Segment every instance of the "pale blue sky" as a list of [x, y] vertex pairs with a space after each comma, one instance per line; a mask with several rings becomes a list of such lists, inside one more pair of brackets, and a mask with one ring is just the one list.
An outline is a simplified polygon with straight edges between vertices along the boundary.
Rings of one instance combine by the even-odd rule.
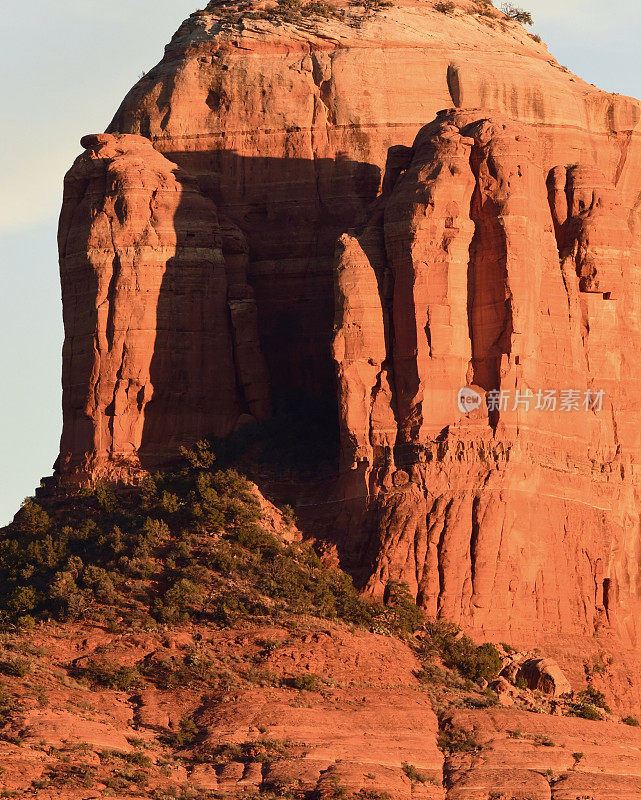
[[[40, 478], [51, 473], [60, 434], [60, 362], [62, 331], [56, 248], [56, 224], [61, 197], [62, 177], [80, 149], [78, 141], [83, 134], [104, 129], [130, 86], [161, 58], [164, 46], [183, 18], [200, 6], [197, 0], [40, 0], [3, 0], [0, 18], [0, 71], [4, 75], [2, 113], [0, 122], [0, 374], [3, 378], [0, 396], [0, 524], [8, 522], [24, 497], [32, 493]], [[522, 0], [522, 4], [534, 15], [536, 30], [562, 64], [604, 89], [641, 97], [639, 42], [641, 34], [637, 0], [622, 0], [614, 5], [598, 0]]]

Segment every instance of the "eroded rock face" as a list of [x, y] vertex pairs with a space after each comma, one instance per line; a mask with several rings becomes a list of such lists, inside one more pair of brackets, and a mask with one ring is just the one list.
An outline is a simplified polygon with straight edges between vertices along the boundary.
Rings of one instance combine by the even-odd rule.
[[[64, 427], [58, 473], [68, 478], [128, 478], [204, 433], [228, 433], [244, 420], [268, 414], [270, 393], [299, 389], [318, 398], [338, 395], [342, 441], [340, 491], [318, 507], [339, 509], [327, 527], [337, 537], [341, 557], [379, 596], [390, 578], [405, 581], [426, 610], [455, 620], [468, 629], [527, 641], [559, 631], [587, 637], [604, 630], [630, 645], [636, 643], [641, 589], [638, 499], [641, 295], [639, 264], [640, 107], [635, 100], [605, 93], [571, 75], [519, 26], [463, 0], [452, 16], [433, 11], [432, 3], [395, 5], [371, 14], [337, 2], [338, 16], [275, 20], [215, 2], [183, 23], [161, 60], [127, 95], [109, 128], [113, 137], [92, 139], [68, 177], [61, 227], [61, 258], [65, 312]], [[604, 391], [602, 411], [509, 407], [486, 412], [486, 395], [500, 391]], [[461, 414], [455, 403], [461, 389], [478, 394], [482, 407]]]
[[571, 685], [556, 662], [552, 659], [540, 658], [532, 658], [524, 661], [520, 666], [519, 674], [523, 676], [529, 687], [533, 690], [557, 697], [571, 692]]
[[[206, 250], [215, 263], [222, 239], [229, 284], [230, 321], [197, 323], [204, 336], [192, 331], [191, 365], [176, 378], [201, 381], [200, 396], [163, 430], [148, 421], [149, 436], [134, 430], [150, 400], [145, 374], [135, 374], [117, 408], [133, 407], [120, 431], [110, 432], [87, 405], [103, 406], [111, 418], [112, 382], [122, 392], [125, 379], [117, 379], [119, 348], [112, 349], [112, 376], [101, 384], [104, 397], [93, 402], [90, 332], [98, 327], [89, 317], [104, 299], [105, 288], [91, 285], [64, 295], [68, 346], [83, 347], [84, 363], [65, 368], [65, 427], [58, 470], [66, 475], [84, 463], [93, 476], [95, 463], [135, 462], [141, 446], [158, 457], [172, 453], [176, 440], [208, 426], [214, 432], [230, 430], [241, 411], [261, 416], [267, 406], [264, 369], [256, 350], [260, 345], [274, 393], [283, 395], [299, 389], [314, 397], [334, 396], [337, 387], [331, 349], [335, 278], [332, 262], [336, 239], [357, 221], [366, 219], [368, 206], [382, 187], [385, 194], [403, 169], [411, 144], [422, 125], [444, 107], [487, 107], [523, 122], [538, 143], [543, 169], [579, 163], [604, 174], [598, 190], [616, 183], [618, 198], [636, 225], [637, 180], [641, 157], [637, 127], [641, 114], [637, 101], [599, 91], [566, 71], [523, 28], [492, 9], [479, 16], [477, 5], [463, 1], [452, 16], [433, 10], [433, 3], [410, 3], [372, 11], [337, 1], [329, 16], [302, 15], [287, 21], [263, 13], [264, 4], [258, 0], [241, 10], [233, 3], [212, 2], [183, 22], [160, 62], [131, 89], [108, 128], [114, 134], [139, 134], [184, 171], [176, 179], [181, 209], [176, 229], [200, 217], [198, 237], [180, 245], [182, 257]], [[593, 210], [568, 209], [567, 193], [580, 194], [595, 183], [584, 178], [586, 168], [559, 173], [549, 190], [562, 189], [555, 220], [560, 238], [597, 244], [622, 231], [594, 229]], [[481, 231], [485, 223], [453, 208], [438, 213], [467, 224], [467, 230], [447, 229], [451, 276], [464, 282], [443, 292], [464, 291], [467, 240], [475, 223]], [[73, 226], [74, 260], [93, 251], [91, 224], [68, 220], [76, 202], [70, 176], [61, 230], [63, 273], [70, 274], [66, 229]], [[429, 320], [446, 337], [434, 347], [450, 347], [451, 355], [441, 361], [445, 382], [452, 380], [465, 353], [464, 319]], [[410, 417], [428, 376], [406, 374], [402, 414], [410, 426], [426, 424]], [[167, 231], [166, 240], [146, 243], [150, 261], [178, 263], [172, 252], [176, 231]], [[610, 276], [594, 277], [580, 245], [567, 262], [582, 259], [583, 285], [597, 290]], [[475, 341], [477, 350], [505, 323], [499, 303]], [[384, 414], [376, 429], [396, 427], [388, 418], [390, 388], [381, 384], [373, 414]], [[180, 391], [173, 387], [174, 400], [163, 401], [157, 390], [152, 404], [165, 421], [171, 418]], [[481, 383], [499, 368], [495, 356], [486, 362], [476, 353], [473, 361]], [[201, 371], [198, 351], [207, 335], [218, 353]], [[469, 202], [469, 190], [452, 176], [453, 204]], [[141, 208], [118, 226], [145, 225], [146, 205], [140, 197]], [[156, 354], [161, 373], [177, 369], [176, 361]], [[489, 285], [474, 314], [481, 315], [497, 286]], [[398, 329], [399, 342], [411, 352], [414, 333]], [[208, 371], [218, 375], [211, 404], [201, 400], [210, 393]], [[450, 153], [453, 168], [468, 157], [463, 147]], [[437, 430], [439, 412], [435, 392], [430, 427]], [[402, 208], [395, 247], [404, 249]], [[225, 216], [209, 226], [212, 204]], [[93, 188], [93, 205], [102, 207], [101, 189]], [[223, 341], [234, 329], [233, 355]], [[367, 372], [378, 372], [375, 352]], [[391, 447], [388, 435], [374, 446]], [[148, 147], [149, 163], [161, 169]], [[167, 228], [174, 210], [165, 210]], [[186, 214], [186, 202], [199, 206]], [[355, 415], [360, 400], [353, 394]]]
[[530, 125], [544, 146], [547, 168], [578, 163], [593, 165], [615, 181], [626, 209], [636, 203], [641, 153], [636, 127], [641, 116], [637, 101], [603, 92], [570, 74], [522, 26], [506, 20], [500, 12], [463, 0], [449, 16], [434, 10], [432, 2], [404, 2], [373, 12], [340, 0], [333, 3], [339, 15], [326, 17], [307, 14], [291, 22], [261, 17], [262, 0], [255, 0], [240, 12], [236, 3], [211, 2], [184, 22], [173, 38], [161, 62], [134, 86], [113, 118], [109, 131], [146, 135], [159, 151], [197, 177], [202, 190], [243, 229], [250, 246], [249, 276], [258, 301], [260, 338], [273, 382], [277, 390], [301, 389], [313, 395], [335, 393], [330, 347], [333, 317], [332, 260], [336, 239], [363, 216], [380, 188], [389, 147], [410, 146], [420, 128], [444, 108], [488, 108]]
[[[479, 631], [547, 636], [557, 629], [590, 636], [599, 629], [614, 630], [629, 644], [637, 644], [637, 617], [641, 595], [638, 525], [639, 387], [639, 243], [615, 187], [594, 167], [575, 166], [547, 169], [540, 142], [523, 126], [484, 111], [452, 111], [423, 128], [363, 230], [342, 238], [338, 251], [335, 356], [338, 366], [345, 483], [352, 498], [351, 537], [345, 547], [356, 562], [375, 562], [368, 589], [379, 596], [390, 579], [407, 582], [424, 608]], [[476, 393], [480, 407], [458, 409], [460, 388]], [[546, 408], [540, 392], [556, 392], [556, 409]]]
[[139, 470], [167, 460], [181, 445], [209, 432], [230, 433], [243, 412], [261, 419], [269, 413], [269, 395], [266, 374], [257, 339], [255, 301], [245, 279], [247, 246], [241, 233], [230, 222], [220, 222], [214, 204], [200, 193], [194, 181], [139, 136], [102, 134], [82, 139], [87, 151], [79, 157], [66, 177], [59, 241], [65, 332], [63, 359], [64, 425], [57, 471], [77, 480], [105, 478], [131, 479]]

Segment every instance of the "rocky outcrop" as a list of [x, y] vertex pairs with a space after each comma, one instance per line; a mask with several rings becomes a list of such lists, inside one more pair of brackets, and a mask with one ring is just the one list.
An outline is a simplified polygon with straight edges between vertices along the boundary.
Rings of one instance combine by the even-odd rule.
[[83, 138], [86, 153], [79, 157], [66, 177], [59, 240], [65, 334], [63, 357], [63, 401], [64, 425], [57, 471], [78, 481], [102, 478], [131, 478], [141, 469], [166, 461], [183, 444], [212, 431], [224, 435], [232, 431], [243, 413], [261, 419], [270, 412], [267, 378], [257, 338], [255, 301], [246, 281], [247, 245], [241, 232], [229, 221], [220, 221], [214, 204], [200, 193], [194, 181], [152, 147], [148, 140], [138, 136], [102, 134]]
[[93, 137], [67, 179], [60, 240], [65, 317], [64, 426], [57, 474], [66, 480], [127, 479], [173, 455], [180, 444], [208, 433], [223, 434], [269, 413], [270, 398], [299, 391], [316, 398], [338, 397], [342, 468], [335, 492], [304, 498], [314, 536], [329, 531], [341, 558], [376, 596], [391, 579], [406, 582], [425, 611], [458, 621], [466, 629], [530, 643], [559, 631], [579, 637], [588, 650], [596, 633], [637, 648], [641, 585], [638, 505], [641, 289], [639, 271], [640, 103], [600, 91], [563, 69], [522, 27], [482, 4], [461, 0], [453, 14], [441, 14], [428, 3], [277, 7], [213, 2], [182, 24], [159, 63], [127, 95], [104, 137]]
[[[259, 1], [242, 7], [232, 2], [213, 2], [184, 22], [167, 47], [164, 58], [131, 89], [108, 128], [114, 134], [135, 134], [151, 141], [156, 151], [181, 168], [173, 198], [180, 207], [177, 230], [189, 215], [199, 232], [180, 244], [181, 257], [206, 251], [214, 264], [222, 242], [230, 282], [229, 320], [203, 322], [203, 336], [192, 330], [191, 354], [178, 366], [176, 348], [154, 357], [159, 372], [202, 383], [179, 413], [174, 412], [181, 393], [172, 387], [173, 399], [162, 399], [158, 385], [152, 402], [145, 372], [118, 378], [119, 350], [107, 345], [113, 365], [103, 359], [100, 395], [96, 400], [90, 339], [99, 326], [91, 316], [104, 300], [105, 288], [94, 281], [64, 294], [66, 329], [64, 428], [58, 471], [69, 476], [83, 464], [88, 477], [125, 475], [139, 457], [145, 462], [172, 454], [176, 442], [204, 431], [228, 432], [244, 412], [260, 417], [268, 406], [265, 374], [257, 348], [266, 360], [272, 392], [279, 396], [301, 389], [310, 396], [334, 396], [335, 380], [331, 348], [335, 277], [332, 262], [336, 239], [364, 215], [381, 187], [388, 192], [420, 127], [444, 107], [487, 107], [523, 122], [539, 143], [545, 169], [579, 163], [587, 166], [551, 176], [550, 193], [581, 194], [588, 170], [600, 170], [599, 189], [616, 183], [616, 196], [635, 226], [638, 188], [636, 180], [641, 154], [636, 128], [641, 114], [637, 101], [603, 92], [573, 76], [551, 58], [545, 46], [498, 11], [463, 0], [453, 14], [443, 15], [429, 3], [361, 7], [338, 2], [326, 8], [269, 8]], [[85, 155], [70, 174], [61, 225], [61, 260], [65, 287], [73, 260], [91, 259], [96, 234], [87, 221], [74, 216], [78, 175], [87, 167]], [[555, 222], [560, 240], [590, 242], [599, 248], [622, 230], [595, 230], [594, 211], [574, 209], [559, 194]], [[463, 357], [465, 319], [430, 321], [455, 339], [445, 381], [452, 379], [456, 359]], [[167, 231], [167, 240], [147, 242], [149, 260], [172, 264], [175, 275], [182, 273], [172, 249], [179, 231]], [[468, 231], [448, 229], [450, 257], [465, 285], [463, 245], [473, 225], [485, 224], [467, 216]], [[198, 351], [207, 335], [218, 353], [201, 369]], [[147, 434], [139, 430], [149, 402], [164, 420], [156, 432], [147, 412]], [[589, 261], [582, 263], [584, 286], [600, 287], [610, 276], [593, 279]], [[390, 389], [382, 384], [374, 413], [387, 413]], [[95, 210], [114, 200], [94, 186], [91, 202]], [[497, 369], [495, 361], [483, 364], [475, 354], [475, 369], [479, 374]], [[499, 307], [485, 334], [491, 338], [502, 323]], [[155, 320], [150, 317], [145, 349], [151, 354]], [[437, 429], [440, 402], [435, 391], [432, 430]], [[398, 332], [406, 348], [412, 349], [412, 331]], [[129, 215], [119, 228], [147, 224]], [[147, 148], [150, 164], [163, 172], [155, 155]], [[583, 259], [582, 245], [565, 259]], [[366, 370], [377, 375], [377, 354]], [[130, 305], [126, 287], [117, 304]], [[84, 355], [72, 357], [69, 350], [81, 347]], [[121, 159], [107, 170], [127, 168]], [[188, 310], [171, 308], [172, 319]], [[376, 428], [395, 427], [388, 419]], [[385, 437], [375, 447], [391, 446]], [[400, 222], [398, 248], [404, 234]]]
[[447, 800], [479, 800], [487, 798], [507, 799], [558, 800], [636, 798], [641, 794], [641, 777], [637, 751], [639, 735], [626, 726], [562, 717], [552, 717], [510, 709], [499, 709], [487, 711], [462, 710], [453, 712], [444, 722], [444, 728], [453, 741], [467, 744], [468, 752], [452, 752], [446, 762], [445, 772], [448, 785]]
[[556, 662], [552, 659], [540, 658], [526, 659], [520, 666], [520, 671], [516, 674], [523, 677], [530, 689], [554, 696], [560, 696], [571, 692], [571, 685]]
[[[510, 637], [545, 636], [553, 628], [585, 635], [612, 631], [635, 647], [641, 586], [638, 569], [638, 415], [639, 334], [638, 321], [640, 252], [637, 234], [614, 186], [594, 166], [549, 167], [545, 146], [532, 130], [487, 111], [445, 111], [420, 131], [402, 169], [361, 231], [342, 238], [338, 251], [336, 335], [345, 480], [353, 497], [359, 480], [362, 505], [352, 502], [351, 536], [345, 546], [355, 560], [376, 563], [368, 588], [381, 595], [389, 579], [406, 582], [427, 612], [453, 619], [468, 628]], [[459, 408], [462, 390], [477, 403]]]
[[636, 129], [641, 115], [637, 101], [599, 91], [560, 66], [541, 43], [497, 10], [470, 0], [459, 0], [452, 15], [435, 11], [433, 1], [357, 5], [337, 0], [322, 15], [300, 9], [283, 13], [260, 0], [243, 5], [215, 0], [184, 22], [167, 48], [163, 59], [133, 87], [114, 116], [109, 131], [147, 136], [159, 151], [197, 177], [201, 189], [245, 232], [250, 248], [249, 278], [258, 302], [261, 344], [276, 391], [303, 390], [313, 395], [335, 393], [330, 349], [333, 317], [333, 255], [336, 239], [363, 216], [380, 188], [390, 147], [411, 146], [419, 129], [443, 108], [487, 108], [530, 125], [543, 143], [549, 167], [579, 163], [595, 166], [616, 183], [625, 209], [637, 203], [641, 149]]
[[[246, 623], [240, 628], [220, 628], [199, 624], [162, 630], [114, 633], [87, 623], [42, 626], [28, 634], [7, 634], [1, 655], [11, 663], [12, 652], [30, 653], [31, 674], [5, 676], [0, 789], [17, 797], [74, 800], [98, 797], [122, 787], [120, 797], [167, 796], [215, 793], [234, 800], [258, 793], [294, 793], [357, 798], [382, 794], [390, 800], [510, 800], [574, 800], [578, 798], [637, 800], [641, 797], [640, 728], [613, 721], [596, 721], [547, 713], [529, 713], [520, 705], [478, 708], [489, 696], [432, 684], [429, 694], [414, 676], [419, 664], [410, 649], [396, 639], [307, 618], [303, 627]], [[116, 686], [93, 685], [71, 678], [84, 666], [98, 663], [117, 675], [120, 667], [139, 677], [135, 690], [119, 691]], [[300, 690], [290, 685], [293, 678], [307, 677], [314, 689]], [[213, 664], [216, 668], [210, 684], [200, 679]], [[431, 697], [445, 704], [438, 716], [432, 709]]]

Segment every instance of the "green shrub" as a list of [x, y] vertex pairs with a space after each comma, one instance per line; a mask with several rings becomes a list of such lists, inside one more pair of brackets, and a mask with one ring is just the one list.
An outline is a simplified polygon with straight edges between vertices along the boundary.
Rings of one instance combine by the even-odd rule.
[[422, 641], [420, 650], [422, 655], [427, 658], [440, 657], [448, 667], [456, 669], [463, 677], [475, 682], [494, 680], [499, 673], [502, 664], [499, 652], [495, 646], [490, 643], [485, 643], [477, 647], [469, 637], [462, 634], [457, 626], [452, 623], [437, 621], [431, 621], [426, 624], [426, 635]]
[[[113, 490], [104, 486], [72, 496], [63, 505], [57, 500], [26, 500], [13, 523], [0, 530], [0, 611], [9, 622], [31, 624], [41, 618], [100, 620], [113, 630], [123, 627], [181, 623], [190, 618], [229, 627], [247, 619], [275, 620], [295, 613], [339, 620], [379, 632], [406, 636], [422, 623], [422, 615], [406, 587], [391, 582], [384, 605], [361, 598], [350, 577], [340, 570], [326, 567], [307, 544], [287, 544], [262, 527], [260, 507], [252, 484], [232, 466], [232, 455], [241, 459], [249, 448], [260, 463], [272, 463], [276, 475], [286, 468], [278, 460], [284, 449], [295, 463], [304, 461], [301, 444], [308, 446], [310, 420], [317, 420], [324, 439], [336, 408], [322, 411], [301, 401], [301, 407], [310, 418], [282, 415], [244, 440], [245, 432], [219, 446], [223, 457], [204, 440], [185, 452], [185, 460], [129, 489], [112, 502]], [[321, 452], [328, 464], [335, 449], [324, 441], [312, 448], [317, 471]], [[88, 677], [99, 686], [102, 677], [89, 671]]]
[[264, 738], [257, 741], [249, 741], [241, 743], [217, 745], [211, 752], [210, 757], [213, 763], [219, 765], [235, 762], [246, 764], [255, 762], [262, 763], [268, 763], [290, 757], [292, 754], [291, 750], [292, 746], [286, 741]]
[[446, 0], [443, 2], [437, 2], [434, 6], [434, 10], [441, 13], [448, 14], [452, 14], [456, 7], [455, 3], [451, 0]]
[[639, 721], [636, 717], [630, 715], [625, 717], [622, 720], [623, 724], [634, 727], [639, 727], [641, 723]]
[[141, 675], [135, 667], [121, 666], [105, 660], [88, 661], [86, 666], [77, 671], [78, 677], [84, 678], [94, 687], [101, 687], [121, 691], [128, 691], [141, 685]]
[[431, 685], [451, 685], [451, 680], [450, 673], [443, 669], [427, 661], [423, 663], [423, 664], [420, 670], [416, 671], [415, 676], [422, 684]]
[[192, 468], [196, 470], [209, 470], [215, 465], [216, 457], [212, 450], [210, 444], [205, 440], [199, 440], [192, 449], [181, 447], [180, 450], [181, 454]]
[[130, 752], [124, 752], [116, 750], [103, 750], [98, 754], [101, 762], [112, 762], [115, 760], [120, 760], [132, 765], [146, 768], [147, 769], [151, 767], [153, 763], [152, 759], [145, 754], [138, 751]]
[[477, 752], [483, 748], [473, 735], [460, 728], [450, 727], [439, 732], [437, 740], [438, 747], [446, 754], [470, 752]]
[[4, 686], [0, 684], [0, 729], [4, 727], [21, 708], [19, 704], [15, 698], [9, 694]]
[[515, 685], [519, 690], [524, 691], [529, 689], [528, 683], [524, 675], [518, 674], [515, 681]]
[[259, 686], [270, 686], [279, 687], [283, 685], [283, 680], [280, 675], [270, 670], [252, 667], [245, 672], [244, 679]]
[[610, 714], [611, 710], [607, 702], [605, 695], [600, 691], [589, 685], [586, 689], [579, 693], [578, 700], [582, 703], [591, 705], [598, 708], [601, 708]]
[[213, 661], [206, 657], [193, 653], [189, 653], [181, 660], [168, 659], [150, 659], [138, 668], [142, 675], [162, 689], [190, 688], [204, 685], [211, 689], [218, 688], [222, 685], [228, 686], [230, 679], [230, 674], [222, 669]]
[[27, 659], [9, 656], [0, 659], [0, 673], [7, 676], [18, 677], [25, 677], [31, 670], [31, 665]]
[[423, 613], [416, 603], [407, 585], [397, 581], [389, 581], [386, 586], [385, 593], [385, 603], [386, 609], [385, 618], [390, 628], [396, 633], [402, 635], [411, 635], [425, 622]]
[[163, 742], [175, 749], [180, 749], [192, 746], [198, 739], [200, 735], [200, 731], [194, 720], [189, 715], [185, 715], [180, 719], [178, 731], [167, 734], [163, 737]]
[[570, 711], [570, 715], [589, 720], [596, 721], [601, 720], [601, 716], [598, 710], [595, 706], [588, 703], [576, 703]]
[[464, 700], [464, 705], [469, 708], [482, 709], [495, 707], [499, 705], [499, 699], [496, 693], [488, 688], [482, 696], [468, 697]]
[[19, 511], [13, 524], [16, 532], [22, 534], [27, 538], [40, 538], [46, 534], [51, 527], [51, 519], [47, 512], [37, 503], [31, 498], [27, 498], [23, 503]]
[[118, 502], [115, 494], [112, 488], [105, 484], [101, 484], [95, 488], [94, 493], [95, 499], [99, 508], [108, 513], [114, 512], [118, 506]]
[[322, 686], [322, 680], [317, 675], [307, 673], [298, 675], [290, 679], [287, 679], [286, 684], [291, 687], [299, 690], [312, 692], [319, 691]]
[[88, 764], [75, 764], [62, 762], [51, 767], [46, 770], [42, 779], [35, 784], [34, 788], [47, 788], [66, 789], [76, 787], [89, 788], [93, 786], [95, 782], [96, 772], [96, 767]]
[[429, 780], [428, 776], [421, 772], [413, 765], [407, 762], [402, 762], [402, 768], [404, 773], [413, 783], [417, 783], [426, 784]]
[[501, 9], [508, 18], [525, 25], [533, 25], [533, 20], [530, 13], [510, 3], [504, 3], [501, 7]]

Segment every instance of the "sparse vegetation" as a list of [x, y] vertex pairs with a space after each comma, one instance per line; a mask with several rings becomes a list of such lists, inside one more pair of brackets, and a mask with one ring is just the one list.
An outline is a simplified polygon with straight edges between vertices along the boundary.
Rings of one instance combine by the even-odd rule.
[[292, 745], [285, 741], [267, 738], [254, 741], [249, 741], [237, 744], [225, 744], [214, 747], [211, 751], [200, 751], [200, 757], [209, 762], [222, 765], [230, 762], [234, 762], [247, 764], [252, 762], [267, 763], [292, 756]]
[[580, 702], [572, 706], [569, 712], [570, 715], [582, 718], [588, 720], [597, 721], [601, 720], [601, 715], [596, 707], [590, 703]]
[[19, 741], [19, 734], [14, 732], [14, 724], [20, 725], [22, 718], [22, 708], [18, 701], [7, 690], [4, 686], [0, 684], [0, 740], [14, 742]]
[[474, 696], [466, 697], [463, 702], [464, 706], [468, 708], [479, 709], [492, 708], [499, 705], [499, 699], [496, 693], [489, 688], [480, 696]]
[[502, 3], [501, 9], [508, 18], [524, 25], [533, 25], [533, 19], [530, 13], [510, 3]]
[[305, 2], [301, 0], [278, 0], [275, 4], [267, 8], [252, 11], [249, 7], [240, 7], [234, 2], [210, 3], [208, 8], [222, 18], [232, 22], [237, 22], [243, 19], [263, 19], [283, 23], [299, 23], [318, 18], [328, 19], [334, 17], [341, 17], [340, 12], [324, 0], [309, 0]]
[[403, 762], [402, 767], [404, 774], [414, 783], [419, 783], [424, 784], [428, 782], [428, 776], [418, 770], [414, 765], [407, 762]]
[[180, 720], [178, 730], [165, 735], [163, 738], [164, 743], [175, 749], [180, 749], [185, 747], [189, 747], [195, 744], [200, 735], [200, 731], [196, 723], [190, 715], [184, 715]]
[[622, 723], [632, 727], [639, 727], [641, 724], [637, 718], [633, 716], [629, 715], [622, 719]]
[[473, 733], [451, 726], [439, 732], [437, 742], [438, 746], [443, 752], [447, 754], [467, 752], [475, 752], [483, 749]]
[[[311, 614], [401, 635], [409, 634], [422, 623], [422, 614], [403, 585], [389, 584], [384, 605], [361, 599], [350, 578], [342, 571], [325, 567], [312, 548], [304, 544], [287, 544], [260, 526], [260, 506], [250, 482], [232, 467], [219, 468], [211, 444], [203, 441], [184, 453], [184, 461], [171, 470], [147, 478], [141, 487], [116, 494], [103, 486], [69, 499], [62, 508], [53, 501], [46, 506], [30, 499], [25, 502], [14, 523], [0, 531], [0, 608], [15, 624], [26, 618], [86, 619], [105, 622], [119, 618], [124, 625], [148, 627], [158, 623], [178, 624], [192, 618], [228, 627], [243, 619], [276, 619], [285, 614]], [[243, 453], [244, 443], [237, 441], [220, 445], [228, 459], [233, 448]]]
[[400, 635], [411, 635], [426, 622], [423, 613], [418, 607], [407, 585], [396, 581], [389, 581], [386, 586], [385, 597], [385, 621], [391, 628]]
[[434, 6], [434, 10], [441, 13], [448, 14], [452, 14], [456, 7], [455, 3], [450, 0], [446, 0], [443, 2], [437, 2]]
[[105, 660], [89, 661], [85, 667], [77, 670], [76, 674], [89, 682], [92, 686], [106, 688], [118, 691], [129, 691], [141, 685], [141, 675], [135, 667], [117, 665]]
[[611, 710], [607, 702], [605, 695], [600, 691], [589, 685], [586, 689], [579, 693], [578, 698], [579, 702], [583, 704], [588, 704], [594, 706], [594, 707], [603, 709], [606, 713], [610, 714]]
[[236, 25], [248, 20], [265, 20], [278, 25], [286, 23], [308, 27], [322, 20], [339, 19], [351, 26], [358, 26], [374, 13], [393, 6], [392, 0], [354, 0], [348, 9], [339, 9], [324, 0], [279, 0], [268, 6], [261, 8], [253, 8], [245, 3], [240, 5], [232, 0], [209, 2], [208, 10], [216, 15], [223, 25]]
[[426, 634], [421, 641], [420, 651], [422, 656], [427, 659], [431, 659], [436, 656], [441, 658], [448, 667], [455, 669], [465, 678], [476, 683], [493, 680], [499, 673], [501, 666], [501, 660], [500, 655], [496, 647], [489, 642], [478, 646], [455, 625], [451, 623], [440, 621], [430, 621], [425, 626]]
[[489, 0], [475, 0], [476, 7], [473, 7], [469, 9], [468, 13], [485, 18], [493, 19], [495, 16], [493, 3]]
[[301, 691], [314, 692], [319, 691], [323, 684], [322, 680], [319, 676], [309, 673], [301, 674], [287, 680], [286, 685]]
[[89, 788], [95, 784], [96, 767], [85, 763], [75, 764], [61, 762], [47, 769], [44, 775], [40, 780], [34, 781], [32, 785], [35, 790], [48, 788], [52, 789]]
[[543, 735], [536, 735], [533, 740], [536, 746], [551, 747], [555, 747], [555, 743], [549, 736]]
[[25, 677], [31, 670], [31, 664], [27, 659], [10, 656], [6, 656], [0, 659], [0, 674], [15, 677]]
[[[48, 619], [98, 621], [107, 632], [121, 633], [124, 626], [134, 629], [133, 639], [156, 641], [134, 664], [117, 652], [116, 637], [69, 665], [63, 678], [81, 694], [68, 705], [88, 708], [86, 686], [136, 694], [119, 700], [135, 705], [150, 685], [177, 697], [184, 690], [187, 698], [150, 738], [149, 753], [101, 751], [88, 773], [81, 762], [44, 772], [40, 787], [105, 785], [111, 792], [128, 793], [144, 788], [150, 775], [170, 776], [177, 763], [202, 761], [213, 765], [261, 763], [292, 757], [291, 744], [267, 738], [269, 727], [259, 725], [250, 733], [258, 738], [238, 744], [212, 745], [209, 713], [219, 698], [248, 688], [245, 683], [297, 690], [286, 695], [294, 705], [313, 707], [319, 699], [302, 693], [324, 691], [335, 683], [305, 670], [305, 664], [297, 661], [296, 675], [282, 658], [308, 621], [302, 615], [340, 621], [407, 641], [422, 661], [416, 675], [431, 698], [443, 708], [492, 708], [499, 698], [487, 685], [501, 671], [501, 653], [492, 643], [477, 645], [454, 624], [426, 620], [408, 587], [394, 580], [387, 583], [382, 604], [363, 600], [346, 573], [325, 566], [311, 545], [284, 542], [264, 525], [254, 485], [233, 466], [246, 447], [241, 438], [223, 444], [204, 441], [183, 452], [183, 460], [170, 470], [148, 477], [141, 486], [122, 490], [104, 485], [61, 502], [27, 500], [14, 524], [0, 531], [0, 605], [7, 626]], [[30, 681], [23, 708], [6, 690], [0, 692], [0, 738], [19, 743], [27, 707], [33, 708], [36, 681]], [[46, 672], [32, 656], [49, 654], [7, 643], [0, 655], [0, 673], [8, 676], [7, 687], [34, 669], [39, 680]], [[438, 737], [439, 747], [446, 753], [476, 753], [483, 748], [473, 732], [446, 722]], [[603, 694], [590, 686], [573, 701], [576, 715], [595, 720], [609, 710]], [[241, 656], [221, 649], [202, 631], [243, 626]], [[386, 793], [363, 789], [355, 794], [338, 784], [322, 797], [337, 799], [388, 800]], [[146, 795], [161, 800], [206, 797], [180, 787], [173, 789], [145, 789]], [[263, 800], [300, 800], [294, 789], [275, 786], [260, 791]], [[429, 784], [433, 779], [406, 761], [402, 771], [413, 784]], [[192, 621], [188, 642], [167, 627]], [[549, 737], [526, 737], [542, 747], [555, 746]], [[270, 629], [249, 633], [248, 621]], [[294, 523], [294, 510], [285, 508], [286, 523]], [[56, 692], [47, 685], [53, 707], [58, 703]], [[622, 720], [628, 725], [639, 725], [633, 717]], [[521, 738], [520, 731], [507, 731], [510, 737]], [[574, 753], [575, 766], [583, 755]]]
[[101, 762], [110, 763], [117, 761], [122, 761], [132, 765], [149, 769], [153, 763], [151, 758], [143, 753], [138, 751], [130, 752], [123, 752], [116, 750], [104, 750], [98, 753]]

